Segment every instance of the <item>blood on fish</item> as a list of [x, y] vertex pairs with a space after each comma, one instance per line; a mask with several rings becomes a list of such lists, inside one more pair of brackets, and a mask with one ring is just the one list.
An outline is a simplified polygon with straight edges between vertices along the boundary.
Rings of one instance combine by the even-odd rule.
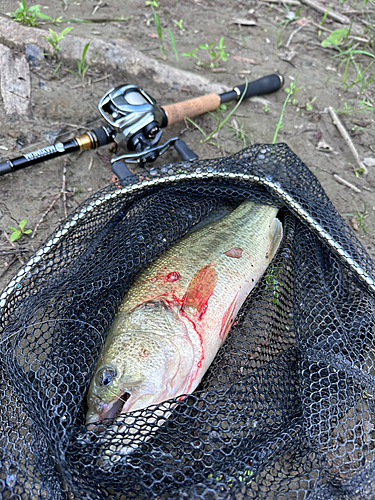
[[178, 271], [172, 271], [174, 272], [170, 272], [167, 276], [166, 274], [165, 279], [169, 282], [174, 282], [180, 279], [181, 277], [180, 273], [176, 272]]
[[195, 373], [192, 377], [190, 381], [189, 388], [188, 386], [187, 392], [189, 392], [194, 381], [197, 378], [199, 370], [202, 366], [202, 363], [204, 358], [203, 339], [202, 335], [198, 330], [194, 321], [190, 318], [189, 317], [181, 307], [180, 314], [190, 322], [194, 330], [198, 336], [201, 346], [202, 352], [201, 356], [197, 363], [197, 369]]
[[224, 339], [226, 336], [229, 330], [230, 326], [230, 321], [233, 315], [237, 301], [238, 296], [238, 292], [234, 298], [227, 310], [225, 312], [222, 319], [221, 329], [219, 335], [220, 338]]

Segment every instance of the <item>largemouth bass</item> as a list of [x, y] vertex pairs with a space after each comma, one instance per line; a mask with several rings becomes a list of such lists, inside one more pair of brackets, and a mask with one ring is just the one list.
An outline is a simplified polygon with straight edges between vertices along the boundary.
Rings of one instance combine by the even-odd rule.
[[223, 343], [241, 306], [270, 263], [282, 238], [282, 224], [276, 216], [278, 210], [273, 207], [245, 201], [230, 214], [219, 221], [186, 236], [166, 252], [144, 271], [128, 291], [121, 303], [97, 362], [88, 392], [87, 424], [150, 406], [194, 391]]

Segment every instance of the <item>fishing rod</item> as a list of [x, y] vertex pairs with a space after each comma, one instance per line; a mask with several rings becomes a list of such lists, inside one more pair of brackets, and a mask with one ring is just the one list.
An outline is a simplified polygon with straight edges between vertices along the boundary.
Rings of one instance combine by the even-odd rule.
[[213, 93], [189, 100], [163, 106], [158, 106], [155, 100], [147, 92], [132, 84], [121, 85], [106, 92], [99, 102], [98, 107], [100, 113], [106, 122], [106, 125], [87, 131], [83, 134], [65, 142], [60, 142], [0, 163], [0, 175], [11, 173], [38, 163], [62, 156], [73, 152], [88, 149], [94, 149], [114, 142], [118, 143], [125, 141], [129, 154], [125, 154], [111, 160], [112, 169], [120, 181], [134, 174], [128, 169], [127, 164], [134, 163], [143, 166], [147, 162], [153, 162], [173, 145], [184, 161], [193, 161], [199, 157], [180, 139], [174, 136], [163, 144], [158, 144], [163, 133], [162, 129], [179, 122], [186, 118], [193, 118], [197, 116], [216, 109], [222, 104], [259, 95], [264, 95], [277, 91], [283, 86], [284, 80], [281, 75], [272, 74], [249, 83], [236, 86], [230, 91], [219, 94]]

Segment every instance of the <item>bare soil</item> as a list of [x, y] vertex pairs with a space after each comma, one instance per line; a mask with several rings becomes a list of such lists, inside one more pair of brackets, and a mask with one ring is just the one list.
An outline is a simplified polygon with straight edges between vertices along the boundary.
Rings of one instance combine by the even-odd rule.
[[[343, 84], [345, 64], [340, 65], [339, 50], [334, 47], [323, 48], [320, 43], [332, 31], [350, 26], [327, 18], [320, 29], [323, 14], [304, 4], [273, 3], [247, 0], [159, 0], [158, 12], [163, 30], [163, 45], [166, 58], [162, 57], [151, 7], [142, 0], [40, 0], [36, 2], [27, 0], [28, 7], [40, 2], [42, 13], [65, 20], [58, 26], [39, 20], [37, 29], [52, 29], [59, 34], [67, 25], [74, 28], [61, 43], [61, 47], [72, 36], [114, 46], [108, 65], [103, 54], [88, 52], [89, 68], [83, 81], [77, 75], [77, 61], [62, 50], [54, 56], [47, 55], [36, 65], [31, 60], [31, 114], [27, 117], [8, 116], [1, 104], [0, 156], [3, 161], [59, 141], [66, 141], [88, 129], [103, 125], [96, 105], [108, 89], [126, 83], [133, 83], [144, 89], [162, 105], [184, 100], [204, 94], [204, 90], [187, 86], [185, 78], [162, 83], [149, 68], [136, 74], [112, 62], [119, 40], [125, 40], [151, 60], [205, 77], [209, 82], [228, 88], [274, 73], [283, 74], [286, 88], [294, 81], [298, 90], [286, 107], [277, 142], [285, 142], [315, 174], [334, 205], [352, 227], [371, 256], [375, 259], [375, 166], [369, 166], [367, 175], [357, 171], [358, 165], [327, 111], [328, 106], [345, 112], [339, 115], [361, 159], [375, 159], [375, 79], [364, 89], [360, 81], [349, 88]], [[66, 166], [66, 207], [68, 213], [94, 192], [110, 183], [112, 176], [109, 159], [116, 153], [106, 146], [97, 150], [73, 154], [0, 177], [0, 290], [65, 217], [63, 195], [54, 203], [62, 188], [64, 166]], [[250, 143], [271, 143], [287, 95], [284, 89], [263, 98], [243, 102], [228, 122], [232, 127], [224, 126], [210, 143], [201, 143], [203, 135], [190, 123], [181, 123], [165, 130], [163, 140], [178, 135], [203, 159], [231, 155]], [[369, 44], [358, 41], [358, 49], [374, 54], [375, 36], [375, 6], [373, 0], [356, 1], [334, 1], [332, 9], [345, 15], [353, 22], [351, 35], [369, 39]], [[220, 60], [217, 67], [198, 66], [193, 58], [181, 56], [200, 45], [213, 42], [217, 45], [222, 36], [229, 56], [226, 61]], [[12, 246], [5, 235], [13, 232], [8, 228], [27, 218], [26, 228], [33, 230], [53, 203], [33, 237], [24, 235]], [[10, 40], [0, 31], [0, 42], [11, 48], [14, 54], [24, 52], [29, 29], [17, 23], [18, 41]], [[216, 128], [215, 118], [207, 114], [195, 120], [207, 134]], [[19, 1], [1, 0], [0, 7], [1, 16], [18, 8]], [[155, 163], [170, 163], [180, 160], [175, 151], [169, 151]], [[355, 61], [364, 68], [374, 59], [362, 54], [355, 54]], [[352, 220], [356, 209], [363, 214], [365, 204], [368, 213], [358, 226]], [[346, 83], [353, 83], [357, 75], [354, 64], [350, 63]], [[359, 192], [337, 182], [334, 173], [354, 185]], [[173, 33], [179, 58], [177, 62], [167, 28]], [[375, 64], [364, 74], [366, 83], [375, 70]], [[325, 9], [333, 2], [315, 0]], [[66, 19], [85, 19], [91, 22], [67, 22]], [[197, 49], [203, 60], [207, 61], [205, 50]], [[234, 128], [241, 129], [246, 135], [241, 138]], [[124, 154], [126, 149], [120, 146], [116, 154]], [[179, 29], [174, 21], [181, 21], [183, 29]]]

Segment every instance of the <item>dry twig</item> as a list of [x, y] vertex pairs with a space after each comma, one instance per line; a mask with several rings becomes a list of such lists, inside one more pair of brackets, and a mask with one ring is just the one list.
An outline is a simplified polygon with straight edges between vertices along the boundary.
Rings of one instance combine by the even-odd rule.
[[[4, 230], [4, 233], [3, 233], [5, 237], [12, 247], [16, 249], [17, 248], [15, 244], [11, 241], [7, 233]], [[24, 265], [25, 263], [21, 256], [18, 254], [17, 253], [17, 257], [21, 264]]]
[[[331, 10], [328, 11], [327, 16], [339, 22], [344, 24], [348, 24], [350, 23], [350, 19], [343, 15], [336, 12], [331, 9]], [[314, 9], [315, 10], [324, 14], [326, 13], [327, 9], [325, 6], [317, 4], [311, 0], [301, 0], [302, 3]]]
[[288, 48], [295, 34], [310, 23], [310, 21], [307, 21], [307, 22], [300, 26], [294, 31], [293, 31], [289, 37], [289, 38], [285, 46], [287, 48]]
[[355, 186], [344, 179], [343, 179], [336, 174], [333, 175], [333, 176], [337, 182], [346, 186], [350, 188], [356, 192], [359, 193], [362, 191]]
[[66, 171], [66, 162], [63, 170], [63, 174], [62, 187], [60, 192], [55, 198], [44, 213], [43, 213], [41, 218], [38, 222], [34, 229], [33, 234], [32, 232], [31, 238], [34, 238], [37, 231], [37, 230], [48, 214], [52, 209], [61, 196], [63, 197], [64, 209], [64, 213], [66, 218], [67, 216], [66, 195], [67, 193], [65, 189], [66, 185], [66, 177], [65, 179]]
[[331, 117], [334, 124], [337, 128], [346, 143], [352, 152], [352, 153], [355, 158], [359, 168], [363, 169], [364, 174], [367, 175], [368, 171], [366, 167], [361, 160], [358, 153], [355, 148], [354, 144], [350, 138], [348, 133], [345, 128], [338, 116], [335, 112], [332, 107], [328, 107], [328, 111]]

